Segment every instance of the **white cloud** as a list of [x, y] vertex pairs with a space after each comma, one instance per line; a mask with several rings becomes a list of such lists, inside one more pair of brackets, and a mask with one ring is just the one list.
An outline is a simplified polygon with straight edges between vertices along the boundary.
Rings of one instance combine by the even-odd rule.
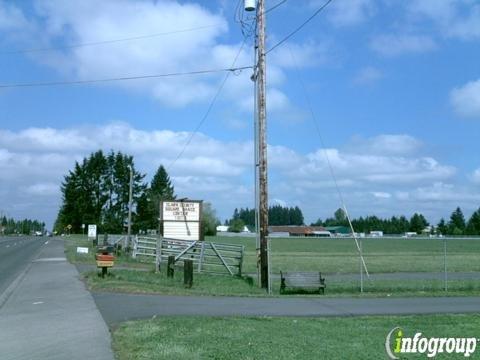
[[437, 46], [435, 42], [431, 37], [423, 35], [392, 34], [391, 34], [386, 35], [380, 35], [373, 38], [370, 43], [370, 47], [376, 52], [384, 56], [391, 57], [409, 53], [422, 53], [435, 50]]
[[59, 190], [59, 185], [54, 183], [38, 183], [36, 184], [30, 185], [25, 187], [24, 189], [25, 193], [35, 196], [54, 196], [58, 194]]
[[361, 69], [360, 70], [355, 76], [353, 80], [353, 83], [359, 85], [367, 85], [372, 84], [378, 81], [383, 78], [384, 75], [382, 71], [377, 68], [369, 66]]
[[[376, 11], [375, 1], [371, 0], [343, 0], [333, 2], [329, 7], [329, 19], [334, 25], [339, 27], [356, 25], [366, 21], [374, 15]], [[320, 0], [312, 0], [311, 5], [317, 8], [323, 4], [324, 2]]]
[[423, 16], [428, 17], [440, 23], [447, 24], [455, 16], [456, 10], [455, 3], [458, 3], [458, 0], [444, 0], [440, 1], [436, 0], [415, 0], [413, 1], [407, 2], [408, 6], [408, 10], [411, 14]]
[[450, 33], [452, 37], [453, 36], [458, 37], [464, 40], [476, 39], [480, 38], [480, 5], [477, 4], [469, 11], [467, 16], [458, 21], [451, 25]]
[[477, 169], [473, 172], [471, 177], [474, 183], [479, 184], [480, 184], [480, 168]]
[[393, 196], [389, 193], [385, 192], [372, 192], [372, 194], [375, 198], [384, 199], [389, 199]]
[[[31, 39], [16, 42], [16, 47], [47, 47], [60, 44], [70, 45], [137, 37], [142, 35], [167, 33], [177, 29], [178, 33], [92, 46], [74, 47], [56, 51], [30, 53], [32, 59], [55, 70], [65, 79], [87, 80], [92, 79], [183, 72], [210, 69], [230, 68], [241, 47], [240, 43], [225, 43], [225, 36], [230, 31], [226, 17], [220, 10], [216, 13], [199, 4], [170, 0], [154, 1], [140, 0], [116, 0], [69, 2], [58, 0], [36, 0], [35, 17], [42, 17], [41, 22], [32, 17], [27, 21], [19, 8], [12, 6], [0, 6], [0, 17], [15, 14], [19, 24], [8, 33]], [[172, 107], [184, 107], [193, 103], [205, 103], [214, 97], [224, 77], [223, 73], [189, 76], [167, 77], [109, 83], [96, 86], [115, 86], [129, 91], [154, 97], [161, 104]], [[290, 56], [284, 56], [286, 48], [280, 48], [272, 54], [267, 75], [273, 97], [269, 105], [269, 111], [286, 112], [287, 97], [280, 89], [286, 78], [285, 69], [293, 66]], [[252, 111], [252, 70], [244, 70], [239, 74], [231, 75], [222, 93], [222, 99], [232, 102], [241, 110]], [[299, 67], [317, 66], [328, 61], [329, 44], [309, 41], [303, 44], [291, 44]], [[252, 49], [245, 45], [236, 62], [235, 66], [248, 66], [252, 64]], [[181, 31], [198, 27], [203, 28], [192, 32]]]
[[299, 174], [305, 177], [316, 177], [329, 173], [329, 167], [325, 157], [324, 151], [327, 153], [332, 167], [339, 178], [345, 177], [358, 183], [401, 184], [412, 184], [420, 182], [431, 181], [450, 178], [454, 175], [456, 171], [454, 167], [439, 164], [435, 159], [428, 157], [406, 157], [382, 155], [375, 155], [347, 153], [343, 153], [336, 149], [328, 149], [317, 151], [307, 155], [308, 162], [300, 167], [292, 176]]
[[17, 30], [28, 25], [28, 22], [21, 11], [17, 8], [11, 4], [10, 4], [5, 1], [0, 1], [0, 30]]
[[463, 202], [472, 202], [477, 203], [480, 199], [480, 194], [473, 194], [469, 189], [465, 189], [451, 184], [440, 182], [435, 182], [433, 185], [425, 187], [420, 187], [413, 191], [412, 194], [413, 198], [420, 201], [450, 202], [454, 203]]
[[287, 207], [288, 206], [287, 202], [281, 199], [277, 199], [275, 198], [271, 200], [270, 201], [270, 205], [275, 206], [273, 205], [278, 205], [283, 207]]
[[478, 39], [480, 36], [480, 5], [477, 1], [467, 0], [418, 0], [408, 2], [408, 10], [410, 14], [421, 19], [426, 18], [433, 22], [439, 29], [442, 35], [446, 37], [452, 37], [467, 40]]
[[349, 150], [356, 153], [392, 155], [411, 155], [417, 153], [422, 147], [421, 141], [409, 135], [403, 134], [398, 135], [394, 134], [383, 134], [371, 138], [365, 139], [361, 137], [354, 137], [351, 143], [348, 147]]
[[[52, 223], [60, 202], [60, 185], [64, 175], [73, 167], [74, 162], [99, 149], [109, 152], [112, 148], [133, 155], [138, 169], [150, 177], [161, 163], [166, 166], [179, 195], [212, 201], [220, 216], [224, 218], [230, 216], [233, 208], [253, 206], [253, 145], [252, 141], [234, 142], [222, 141], [200, 133], [195, 136], [180, 158], [170, 167], [190, 137], [191, 133], [162, 130], [147, 131], [134, 128], [128, 124], [116, 122], [101, 126], [88, 126], [66, 129], [42, 128], [31, 128], [18, 131], [0, 131], [0, 188], [9, 190], [0, 194], [0, 204], [12, 204], [5, 210], [23, 217], [39, 214], [48, 217], [47, 222]], [[424, 188], [434, 183], [443, 183], [455, 175], [456, 168], [440, 163], [430, 156], [418, 156], [416, 149], [422, 145], [420, 141], [408, 135], [395, 135], [389, 134], [362, 140], [358, 137], [354, 142], [357, 147], [334, 148], [326, 149], [338, 184], [348, 198], [363, 203], [363, 215], [367, 210], [376, 214], [376, 209], [369, 209], [371, 196], [380, 201], [386, 212], [394, 207], [395, 200], [416, 198], [420, 201], [431, 201], [432, 196], [421, 197], [415, 189]], [[305, 155], [285, 146], [268, 145], [271, 199], [280, 199], [288, 204], [297, 204], [303, 209], [307, 218], [320, 216], [311, 203], [326, 203], [334, 209], [339, 206], [334, 183], [322, 149], [318, 149]]]
[[453, 106], [456, 112], [460, 115], [465, 117], [474, 118], [480, 118], [480, 80], [472, 81], [460, 87], [453, 89], [450, 94], [450, 99]]
[[[270, 61], [277, 66], [284, 68], [292, 68], [299, 67], [299, 68], [316, 66], [328, 63], [331, 61], [333, 49], [332, 48], [332, 44], [328, 41], [319, 42], [317, 41], [309, 41], [302, 44], [289, 43], [276, 49], [270, 54], [269, 61]], [[274, 36], [273, 43], [277, 41]]]

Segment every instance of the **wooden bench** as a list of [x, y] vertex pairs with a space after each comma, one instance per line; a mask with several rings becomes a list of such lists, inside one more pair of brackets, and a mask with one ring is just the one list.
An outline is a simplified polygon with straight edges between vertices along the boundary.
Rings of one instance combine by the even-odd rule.
[[324, 294], [325, 288], [325, 278], [322, 277], [320, 272], [280, 272], [281, 276], [281, 282], [280, 293], [285, 293], [288, 289], [291, 291], [318, 291], [319, 294]]

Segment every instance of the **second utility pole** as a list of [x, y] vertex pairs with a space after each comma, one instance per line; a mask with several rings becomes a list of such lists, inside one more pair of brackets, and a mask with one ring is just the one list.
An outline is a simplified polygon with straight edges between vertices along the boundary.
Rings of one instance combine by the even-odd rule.
[[127, 245], [125, 250], [126, 252], [131, 245], [131, 235], [132, 215], [132, 197], [133, 189], [133, 169], [132, 165], [128, 165], [129, 169], [129, 194], [128, 215], [128, 224], [127, 241]]
[[266, 129], [266, 64], [265, 41], [265, 25], [266, 21], [265, 10], [265, 0], [259, 0], [257, 11], [258, 47], [257, 52], [258, 56], [257, 69], [257, 91], [258, 97], [257, 101], [258, 107], [258, 148], [259, 160], [258, 183], [259, 189], [257, 189], [259, 198], [259, 226], [260, 248], [260, 269], [261, 287], [267, 289], [269, 280], [268, 249], [268, 192], [267, 169], [267, 152]]

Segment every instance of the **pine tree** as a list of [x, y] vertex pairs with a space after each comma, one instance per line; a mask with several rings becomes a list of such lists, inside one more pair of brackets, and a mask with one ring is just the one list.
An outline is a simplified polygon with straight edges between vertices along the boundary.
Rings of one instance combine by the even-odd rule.
[[106, 157], [101, 150], [84, 159], [81, 163], [76, 162], [73, 170], [66, 175], [61, 187], [62, 195], [62, 204], [55, 222], [55, 230], [62, 233], [67, 225], [72, 225], [72, 232], [80, 233], [82, 224], [97, 224], [99, 230], [111, 233], [123, 233], [128, 210], [129, 192], [129, 182], [130, 166], [133, 170], [133, 199], [135, 204], [144, 191], [146, 186], [142, 183], [144, 176], [134, 170], [133, 158], [119, 152], [115, 154], [112, 150]]
[[465, 231], [466, 224], [465, 223], [465, 219], [462, 211], [459, 206], [456, 209], [451, 215], [448, 227], [449, 234], [456, 235], [460, 235], [464, 233]]
[[155, 230], [159, 228], [160, 205], [160, 201], [168, 201], [175, 200], [174, 186], [173, 186], [165, 168], [161, 165], [152, 179], [150, 186], [146, 191], [146, 195], [139, 204], [138, 211], [138, 220], [142, 226], [144, 231], [151, 229]]
[[422, 214], [415, 213], [412, 217], [410, 221], [410, 226], [409, 230], [418, 234], [421, 234], [424, 229], [428, 226], [428, 223], [425, 218]]
[[478, 210], [474, 212], [467, 223], [466, 232], [467, 235], [480, 235], [480, 207]]

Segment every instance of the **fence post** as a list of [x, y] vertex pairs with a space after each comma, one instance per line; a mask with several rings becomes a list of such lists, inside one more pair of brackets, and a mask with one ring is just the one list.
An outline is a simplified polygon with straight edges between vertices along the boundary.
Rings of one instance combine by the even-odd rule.
[[198, 269], [197, 270], [199, 274], [201, 272], [204, 259], [205, 242], [203, 241], [201, 241], [201, 247], [199, 259], [198, 265]]
[[363, 267], [362, 257], [363, 258], [362, 239], [360, 236], [359, 242], [359, 246], [360, 254], [359, 252], [360, 274], [360, 292], [363, 293], [364, 289], [363, 290], [364, 286]]
[[269, 239], [269, 240], [267, 243], [267, 254], [268, 272], [268, 294], [272, 294], [271, 272], [271, 253], [270, 255], [271, 249], [271, 239]]
[[137, 250], [138, 236], [137, 234], [133, 239], [132, 257], [134, 259], [135, 259], [137, 254], [136, 255]]
[[158, 273], [160, 269], [161, 253], [161, 239], [159, 238], [157, 238], [156, 245], [156, 250], [155, 267], [155, 272]]
[[167, 271], [167, 277], [172, 278], [174, 277], [174, 271], [175, 257], [174, 255], [170, 255], [168, 256]]
[[186, 288], [191, 288], [193, 284], [193, 260], [187, 259], [185, 259], [184, 262], [184, 284]]
[[448, 291], [447, 278], [447, 240], [444, 236], [444, 289], [446, 293]]
[[243, 264], [244, 250], [244, 246], [242, 246], [241, 251], [241, 253], [239, 263], [239, 271], [238, 276], [242, 277]]

